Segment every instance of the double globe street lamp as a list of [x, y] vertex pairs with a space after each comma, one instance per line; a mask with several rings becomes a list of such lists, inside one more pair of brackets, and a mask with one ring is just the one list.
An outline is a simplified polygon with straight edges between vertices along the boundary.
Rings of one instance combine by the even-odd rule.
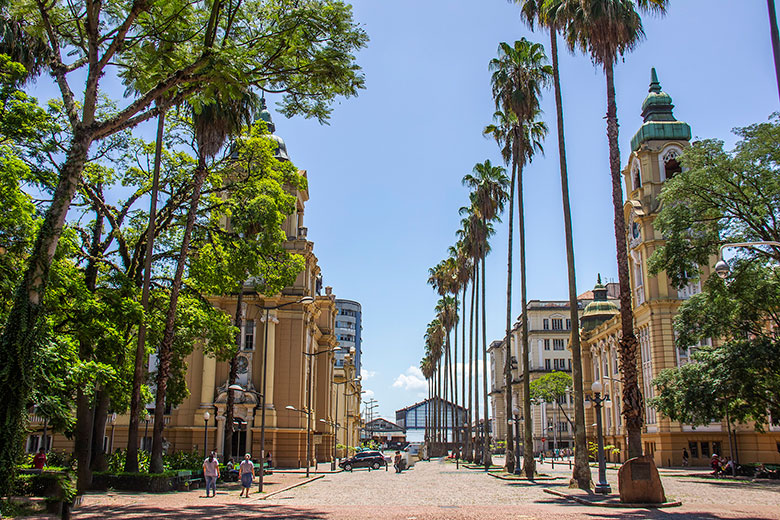
[[598, 481], [595, 486], [594, 493], [607, 494], [611, 493], [611, 488], [606, 479], [606, 465], [604, 451], [604, 446], [601, 411], [603, 403], [610, 400], [608, 395], [602, 396], [603, 388], [602, 384], [598, 380], [593, 382], [591, 388], [593, 395], [586, 398], [585, 407], [588, 408], [593, 404], [596, 417], [598, 460]]
[[730, 268], [728, 264], [723, 258], [723, 250], [728, 247], [739, 247], [754, 248], [754, 246], [763, 245], [767, 245], [776, 247], [780, 247], [780, 242], [774, 241], [755, 241], [753, 242], [726, 243], [720, 246], [719, 253], [719, 261], [714, 265], [714, 270], [720, 278], [725, 279], [728, 275], [730, 271]]
[[513, 421], [515, 424], [515, 467], [514, 474], [518, 475], [522, 474], [522, 469], [520, 463], [520, 422], [524, 420], [518, 407], [514, 407], [512, 411], [514, 417]]

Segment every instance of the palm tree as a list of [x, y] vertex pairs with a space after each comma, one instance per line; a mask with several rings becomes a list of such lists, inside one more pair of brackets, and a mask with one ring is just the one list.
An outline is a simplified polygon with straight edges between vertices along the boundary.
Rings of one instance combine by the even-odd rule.
[[[489, 223], [497, 219], [503, 208], [508, 197], [507, 190], [509, 182], [503, 167], [492, 165], [488, 159], [483, 163], [479, 163], [474, 166], [473, 174], [467, 174], [463, 179], [463, 184], [472, 189], [472, 203], [480, 220], [485, 232], [481, 233], [481, 240], [476, 240], [475, 244], [479, 246], [475, 251], [480, 259], [482, 280], [482, 350], [484, 425], [483, 455], [482, 459], [486, 472], [490, 465], [489, 442], [489, 412], [487, 400], [487, 352], [485, 290], [486, 281], [484, 260], [488, 252], [487, 241], [490, 236], [487, 232]], [[479, 229], [475, 225], [471, 228]]]
[[572, 325], [571, 345], [572, 357], [572, 374], [574, 391], [575, 461], [572, 478], [579, 488], [590, 489], [591, 478], [586, 441], [585, 430], [583, 376], [579, 330], [579, 317], [577, 296], [571, 213], [569, 196], [563, 113], [558, 54], [557, 35], [559, 28], [566, 25], [564, 14], [566, 10], [565, 2], [578, 0], [513, 0], [521, 5], [522, 18], [532, 30], [535, 24], [548, 28], [550, 36], [554, 91], [556, 106], [558, 144], [566, 249], [570, 315], [570, 321]]
[[[546, 124], [536, 119], [540, 113], [539, 98], [542, 88], [548, 81], [552, 71], [546, 60], [542, 45], [530, 42], [524, 38], [511, 45], [504, 43], [499, 44], [499, 56], [490, 62], [492, 91], [497, 108], [510, 115], [504, 118], [508, 126], [505, 139], [511, 150], [513, 168], [517, 173], [521, 276], [522, 330], [524, 409], [525, 423], [524, 446], [531, 446], [533, 441], [533, 425], [531, 419], [530, 386], [530, 375], [527, 322], [527, 294], [523, 190], [523, 168], [532, 158], [536, 151], [542, 151], [541, 142], [547, 132]], [[534, 478], [535, 466], [532, 449], [525, 449], [524, 454], [524, 468], [527, 478]], [[507, 343], [511, 324], [507, 321]], [[507, 404], [512, 404], [509, 398]]]
[[[428, 403], [430, 403], [432, 392], [431, 380], [433, 376], [433, 364], [429, 354], [428, 351], [421, 361], [420, 365], [420, 369], [428, 385]], [[430, 407], [426, 405], [425, 430], [425, 436], [426, 444], [430, 436], [429, 423], [430, 411]]]
[[440, 436], [440, 419], [439, 415], [441, 370], [440, 365], [444, 340], [444, 332], [441, 323], [438, 319], [434, 319], [428, 325], [425, 336], [426, 345], [428, 350], [433, 369], [433, 375], [438, 380], [433, 383], [434, 388], [433, 407], [434, 411], [433, 416], [433, 439], [432, 444], [437, 447], [434, 451], [437, 455], [439, 449], [438, 444]]
[[448, 400], [446, 390], [448, 386], [452, 391], [451, 368], [451, 363], [450, 344], [451, 332], [457, 321], [457, 311], [455, 299], [451, 296], [444, 296], [437, 302], [436, 309], [437, 317], [441, 324], [445, 334], [445, 348], [444, 352], [445, 360], [445, 370], [444, 375], [445, 379], [450, 378], [449, 383], [445, 385], [443, 418], [444, 434], [445, 443], [449, 442], [448, 438], [449, 420], [449, 412], [452, 408]]
[[[185, 265], [189, 251], [189, 244], [197, 215], [202, 186], [209, 172], [206, 161], [216, 155], [222, 147], [228, 136], [238, 132], [245, 124], [249, 123], [252, 110], [257, 101], [257, 97], [249, 92], [237, 99], [218, 97], [210, 103], [203, 105], [199, 112], [193, 110], [193, 124], [198, 153], [198, 162], [195, 172], [189, 208], [176, 269], [172, 285], [162, 341], [158, 349], [158, 366], [150, 473], [160, 473], [164, 470], [162, 456], [165, 400], [172, 355], [178, 297], [181, 289]], [[232, 413], [232, 402], [227, 402], [228, 414]], [[232, 416], [228, 415], [226, 422], [232, 427]]]
[[[467, 407], [466, 386], [466, 321], [465, 317], [466, 307], [466, 290], [471, 280], [472, 270], [472, 260], [468, 253], [468, 248], [464, 230], [463, 229], [455, 233], [460, 237], [455, 246], [456, 270], [456, 280], [462, 291], [463, 312], [462, 327], [461, 384], [461, 395], [463, 402], [463, 407], [466, 408], [466, 417], [467, 421], [462, 430], [459, 430], [459, 434], [463, 434], [459, 444], [459, 449], [461, 454], [466, 454], [469, 452], [470, 440], [470, 429], [471, 405], [469, 400]], [[469, 398], [470, 400], [471, 389], [469, 389]]]
[[560, 19], [567, 21], [563, 31], [570, 49], [579, 48], [589, 53], [593, 61], [604, 68], [607, 87], [607, 134], [609, 146], [609, 162], [612, 181], [612, 195], [614, 214], [614, 227], [617, 255], [622, 336], [620, 340], [620, 369], [623, 385], [622, 401], [628, 441], [628, 456], [632, 458], [642, 455], [641, 432], [643, 421], [643, 397], [638, 385], [637, 354], [638, 344], [633, 328], [633, 317], [623, 209], [623, 201], [620, 168], [621, 164], [618, 140], [618, 127], [614, 80], [614, 66], [618, 58], [635, 48], [645, 35], [639, 12], [664, 14], [669, 0], [583, 0], [579, 2], [563, 2], [560, 9]]
[[774, 0], [767, 0], [767, 4], [768, 8], [770, 25], [770, 33], [772, 45], [778, 91], [780, 96], [780, 36], [778, 32], [778, 27], [777, 18]]

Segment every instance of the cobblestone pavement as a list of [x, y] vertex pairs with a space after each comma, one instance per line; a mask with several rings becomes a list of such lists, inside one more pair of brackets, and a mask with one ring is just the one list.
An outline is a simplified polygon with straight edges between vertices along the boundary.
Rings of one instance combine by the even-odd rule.
[[[363, 519], [418, 520], [441, 519], [474, 520], [535, 519], [565, 520], [572, 519], [612, 519], [717, 520], [737, 518], [780, 520], [780, 485], [725, 481], [689, 476], [696, 471], [661, 470], [668, 498], [682, 501], [684, 506], [659, 510], [643, 509], [620, 509], [584, 506], [543, 493], [545, 486], [565, 491], [570, 473], [567, 467], [543, 465], [540, 470], [551, 475], [565, 477], [560, 480], [537, 485], [496, 479], [478, 470], [456, 469], [454, 464], [436, 460], [417, 463], [414, 468], [399, 474], [383, 470], [328, 474], [315, 481], [261, 500], [256, 495], [246, 499], [237, 498], [237, 493], [219, 493], [215, 499], [199, 498], [203, 491], [159, 495], [141, 494], [109, 499], [108, 495], [91, 495], [84, 506], [75, 512], [74, 519], [123, 518], [144, 518], [153, 517], [178, 519], [231, 517], [238, 518], [271, 518], [344, 520]], [[616, 471], [609, 470], [608, 479], [616, 490]]]

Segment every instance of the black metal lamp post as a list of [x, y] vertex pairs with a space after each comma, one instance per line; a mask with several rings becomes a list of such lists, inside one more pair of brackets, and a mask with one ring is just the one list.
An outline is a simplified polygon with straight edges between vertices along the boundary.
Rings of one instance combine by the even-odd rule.
[[145, 451], [149, 452], [148, 445], [147, 437], [148, 435], [148, 427], [150, 419], [150, 415], [146, 409], [144, 411], [145, 430], [144, 433], [144, 438], [143, 443], [145, 447]]
[[604, 452], [604, 443], [602, 425], [601, 409], [605, 401], [609, 401], [609, 395], [602, 397], [603, 387], [599, 381], [594, 381], [591, 387], [593, 394], [587, 402], [586, 400], [586, 406], [591, 402], [594, 407], [596, 417], [598, 456], [598, 482], [596, 483], [594, 491], [600, 494], [607, 494], [611, 493], [611, 488], [606, 479], [606, 464]]
[[522, 474], [522, 469], [520, 465], [520, 423], [523, 419], [520, 414], [520, 409], [516, 407], [513, 410], [515, 429], [515, 468], [514, 473], [518, 475]]
[[313, 428], [312, 423], [312, 416], [313, 414], [311, 398], [312, 400], [312, 383], [313, 377], [312, 366], [312, 359], [318, 355], [336, 352], [340, 348], [334, 348], [311, 353], [303, 352], [304, 356], [311, 358], [308, 363], [307, 378], [308, 394], [307, 398], [308, 404], [308, 411], [298, 410], [292, 407], [287, 406], [288, 409], [292, 409], [307, 414], [307, 454], [306, 459], [307, 463], [306, 474], [307, 478], [310, 474], [312, 442], [312, 432]]

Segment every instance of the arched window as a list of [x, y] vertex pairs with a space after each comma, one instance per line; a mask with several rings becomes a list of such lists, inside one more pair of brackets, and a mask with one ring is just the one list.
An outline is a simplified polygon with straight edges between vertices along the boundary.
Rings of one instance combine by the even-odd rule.
[[632, 185], [632, 189], [635, 190], [641, 187], [642, 184], [641, 179], [641, 171], [639, 163], [639, 160], [634, 160], [632, 164], [631, 173]]
[[675, 146], [667, 148], [663, 151], [660, 157], [660, 165], [663, 178], [662, 181], [669, 180], [682, 171], [682, 168], [679, 162], [679, 157], [681, 154], [682, 150]]

